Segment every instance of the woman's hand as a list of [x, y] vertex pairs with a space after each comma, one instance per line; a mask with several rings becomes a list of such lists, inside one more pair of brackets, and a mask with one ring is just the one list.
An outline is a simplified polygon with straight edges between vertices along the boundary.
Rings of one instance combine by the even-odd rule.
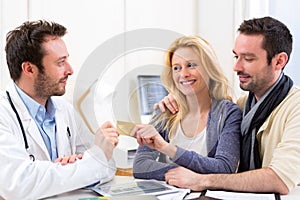
[[168, 95], [164, 97], [161, 101], [155, 104], [154, 105], [154, 110], [160, 109], [162, 111], [160, 112], [165, 112], [167, 107], [167, 109], [169, 109], [172, 114], [174, 114], [178, 112], [178, 105], [174, 97], [170, 94], [168, 94]]
[[131, 132], [130, 136], [132, 136], [136, 138], [140, 146], [144, 145], [144, 144], [153, 149], [159, 150], [166, 146], [168, 144], [161, 136], [152, 125], [143, 124], [139, 124], [135, 126]]
[[130, 136], [136, 137], [137, 141], [138, 142], [140, 146], [145, 145], [146, 145], [150, 148], [157, 150], [167, 155], [171, 158], [175, 156], [177, 149], [174, 145], [170, 144], [166, 141], [162, 137], [152, 125], [140, 124], [135, 126], [131, 132]]

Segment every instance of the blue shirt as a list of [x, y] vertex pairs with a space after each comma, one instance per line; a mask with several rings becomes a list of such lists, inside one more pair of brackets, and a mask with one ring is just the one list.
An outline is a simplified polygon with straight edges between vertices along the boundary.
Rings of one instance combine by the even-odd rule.
[[51, 98], [49, 98], [46, 104], [46, 108], [34, 100], [25, 93], [15, 84], [16, 89], [18, 93], [25, 105], [32, 118], [33, 118], [39, 130], [47, 149], [51, 159], [53, 162], [58, 156], [57, 151], [56, 136], [56, 132], [55, 111], [56, 111], [55, 107]]

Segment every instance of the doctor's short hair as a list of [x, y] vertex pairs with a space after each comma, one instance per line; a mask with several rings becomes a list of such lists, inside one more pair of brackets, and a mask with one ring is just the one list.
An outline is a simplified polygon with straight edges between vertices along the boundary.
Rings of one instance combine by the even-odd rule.
[[9, 32], [6, 37], [6, 47], [5, 45], [6, 57], [7, 63], [11, 77], [14, 81], [19, 80], [22, 70], [21, 66], [23, 62], [30, 62], [38, 67], [39, 72], [43, 73], [44, 69], [42, 65], [42, 60], [46, 52], [44, 50], [42, 45], [46, 40], [47, 36], [61, 37], [65, 35], [67, 31], [65, 27], [59, 24], [54, 22], [50, 22], [43, 20], [36, 21], [29, 21], [25, 22], [20, 26]]

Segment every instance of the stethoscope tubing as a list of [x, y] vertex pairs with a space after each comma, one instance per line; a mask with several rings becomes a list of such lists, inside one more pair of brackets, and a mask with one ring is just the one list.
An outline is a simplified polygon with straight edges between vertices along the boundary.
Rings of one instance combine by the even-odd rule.
[[[22, 132], [23, 138], [25, 144], [25, 148], [27, 151], [29, 147], [27, 137], [25, 132], [24, 127], [21, 120], [19, 115], [13, 103], [9, 93], [7, 90], [6, 92], [8, 99], [9, 102], [11, 107], [13, 110], [16, 116], [20, 127]], [[34, 162], [35, 158], [34, 155], [30, 154], [29, 156]]]

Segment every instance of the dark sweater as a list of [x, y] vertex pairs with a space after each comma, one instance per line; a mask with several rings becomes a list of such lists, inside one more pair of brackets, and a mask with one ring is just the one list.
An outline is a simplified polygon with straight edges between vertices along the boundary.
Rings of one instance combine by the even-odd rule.
[[[240, 156], [240, 138], [241, 136], [240, 125], [242, 118], [242, 112], [237, 105], [227, 100], [217, 101], [213, 100], [213, 104], [209, 113], [206, 128], [206, 144], [208, 155], [206, 156], [199, 155], [198, 153], [177, 147], [177, 151], [175, 156], [172, 161], [175, 163], [165, 163], [165, 156], [158, 151], [150, 148], [145, 145], [138, 148], [134, 161], [133, 168], [133, 174], [135, 178], [150, 179], [165, 180], [164, 175], [169, 169], [181, 166], [189, 169], [198, 173], [208, 174], [209, 173], [234, 173], [237, 168]], [[169, 142], [168, 131], [157, 130], [165, 140]]]

